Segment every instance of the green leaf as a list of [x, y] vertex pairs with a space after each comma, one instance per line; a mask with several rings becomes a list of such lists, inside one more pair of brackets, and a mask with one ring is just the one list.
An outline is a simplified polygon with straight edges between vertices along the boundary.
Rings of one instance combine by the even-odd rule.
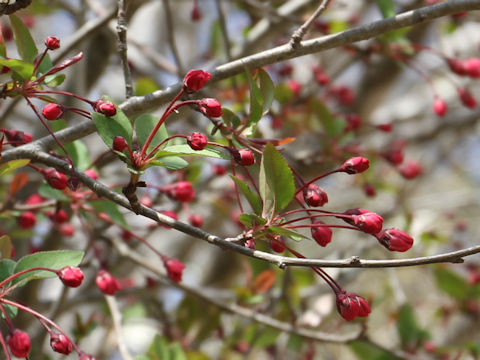
[[123, 214], [118, 210], [118, 205], [110, 201], [102, 200], [98, 200], [96, 201], [91, 201], [90, 203], [93, 208], [98, 212], [102, 212], [107, 214], [113, 222], [126, 228], [131, 228], [126, 221]]
[[269, 231], [275, 234], [290, 238], [291, 239], [295, 241], [299, 241], [305, 239], [309, 239], [309, 238], [295, 231], [276, 226], [269, 226]]
[[32, 63], [38, 53], [35, 43], [28, 29], [25, 25], [19, 18], [14, 15], [9, 16], [18, 52], [20, 56], [24, 61]]
[[170, 358], [173, 360], [187, 360], [187, 358], [181, 346], [177, 343], [173, 343], [172, 346], [171, 344], [169, 350], [170, 354]]
[[[159, 118], [150, 114], [144, 114], [135, 119], [135, 130], [140, 147], [143, 147], [150, 134], [159, 121]], [[153, 138], [147, 150], [147, 154], [152, 150], [159, 144], [168, 137], [168, 133], [164, 124], [163, 123]]]
[[42, 197], [49, 199], [54, 199], [59, 201], [70, 202], [71, 199], [61, 191], [57, 189], [52, 188], [52, 187], [45, 183], [44, 183], [39, 187], [38, 192]]
[[159, 160], [156, 160], [149, 163], [149, 165], [153, 165], [162, 166], [170, 170], [174, 171], [183, 169], [189, 165], [187, 161], [180, 157], [175, 156], [171, 156], [169, 157], [163, 157]]
[[396, 15], [395, 8], [395, 6], [393, 0], [376, 0], [376, 2], [384, 18], [392, 17]]
[[66, 75], [62, 74], [54, 74], [52, 75], [46, 76], [44, 82], [48, 87], [53, 88], [58, 86], [62, 84], [64, 81], [66, 77]]
[[263, 225], [267, 223], [267, 220], [253, 214], [249, 214], [243, 213], [238, 217], [238, 221], [249, 228], [254, 228], [254, 227], [259, 225]]
[[27, 159], [20, 159], [18, 160], [13, 160], [3, 164], [0, 164], [0, 176], [4, 175], [8, 173], [12, 172], [17, 169], [25, 166], [31, 161]]
[[261, 200], [257, 194], [252, 191], [248, 185], [243, 181], [236, 177], [231, 175], [232, 176], [230, 176], [237, 186], [240, 191], [245, 197], [249, 203], [256, 215], [261, 215], [262, 211], [262, 204]]
[[147, 77], [141, 77], [136, 81], [135, 90], [135, 95], [138, 96], [143, 96], [153, 92], [159, 89], [159, 87], [151, 78]]
[[312, 109], [321, 123], [326, 133], [330, 137], [335, 137], [341, 134], [347, 124], [346, 120], [340, 117], [334, 117], [330, 111], [324, 103], [316, 99], [311, 102]]
[[231, 110], [226, 108], [222, 108], [222, 118], [227, 125], [236, 128], [240, 125], [241, 121], [239, 117], [232, 111]]
[[[44, 251], [25, 256], [18, 261], [14, 269], [14, 274], [24, 270], [39, 267], [44, 267], [58, 270], [66, 266], [77, 266], [81, 261], [84, 255], [83, 251], [73, 250], [58, 250], [54, 251]], [[53, 272], [41, 270], [37, 270], [19, 276], [12, 281], [13, 284], [22, 281], [22, 285], [28, 281], [37, 278], [48, 278], [58, 276]]]
[[155, 360], [172, 360], [169, 353], [168, 348], [168, 344], [165, 338], [162, 337], [158, 335], [156, 335], [152, 343], [149, 348], [148, 353], [150, 359]]
[[417, 318], [412, 307], [408, 304], [401, 305], [398, 315], [397, 325], [397, 329], [402, 344], [404, 348], [408, 348], [415, 347], [424, 340], [428, 338], [428, 334], [424, 330], [420, 328], [417, 322]]
[[0, 65], [9, 67], [10, 69], [16, 73], [24, 80], [29, 80], [32, 76], [34, 68], [33, 64], [21, 60], [15, 59], [0, 59]]
[[199, 156], [215, 158], [230, 159], [230, 155], [216, 148], [206, 148], [202, 150], [198, 151], [194, 150], [187, 144], [181, 144], [175, 145], [165, 147], [165, 148], [157, 153], [156, 158], [160, 158], [170, 156]]
[[461, 276], [450, 270], [444, 267], [440, 266], [435, 266], [434, 274], [438, 288], [454, 298], [458, 300], [464, 300], [469, 297], [470, 287], [468, 283]]
[[0, 255], [2, 259], [9, 259], [11, 256], [13, 247], [9, 236], [7, 235], [2, 235], [4, 236], [0, 236]]
[[261, 92], [254, 79], [249, 69], [246, 67], [246, 73], [249, 85], [250, 95], [250, 111], [249, 124], [258, 122], [262, 116], [263, 111], [261, 103], [262, 105], [263, 100]]
[[274, 97], [275, 88], [273, 83], [270, 77], [267, 72], [262, 69], [258, 69], [258, 75], [263, 102], [262, 105], [263, 113], [266, 113], [270, 108], [272, 104]]
[[16, 262], [10, 259], [3, 259], [1, 260], [0, 261], [0, 281], [2, 281], [14, 273], [14, 269], [16, 265]]
[[283, 105], [284, 105], [294, 98], [294, 94], [293, 92], [288, 85], [284, 83], [279, 83], [275, 88], [274, 98]]
[[401, 360], [397, 357], [392, 353], [377, 347], [370, 343], [360, 340], [349, 343], [351, 349], [357, 356], [361, 360]]
[[279, 151], [269, 142], [265, 147], [262, 158], [260, 169], [259, 181], [260, 193], [263, 200], [263, 206], [262, 217], [271, 219], [274, 214], [282, 210], [288, 205], [295, 195], [295, 185], [292, 172], [288, 164]]
[[[124, 137], [130, 146], [132, 141], [133, 131], [132, 126], [129, 120], [126, 116], [116, 104], [117, 111], [116, 115], [112, 117], [108, 117], [102, 114], [97, 112], [93, 112], [92, 118], [96, 126], [98, 132], [107, 146], [111, 149], [113, 145], [113, 140], [116, 136], [120, 136]], [[107, 100], [111, 101], [112, 100], [105, 97]]]
[[77, 140], [64, 146], [70, 155], [75, 166], [77, 168], [82, 171], [87, 169], [90, 165], [90, 161], [87, 147], [82, 141]]
[[[10, 318], [14, 318], [17, 316], [18, 312], [18, 308], [8, 304], [4, 304], [2, 305]], [[4, 316], [2, 313], [2, 318], [4, 318]]]

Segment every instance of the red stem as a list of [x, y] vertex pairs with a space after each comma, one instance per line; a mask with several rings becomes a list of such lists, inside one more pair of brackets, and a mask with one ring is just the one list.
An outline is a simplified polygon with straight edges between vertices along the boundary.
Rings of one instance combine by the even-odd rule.
[[4, 338], [2, 333], [0, 331], [0, 343], [6, 356], [6, 360], [11, 360], [10, 354], [5, 341], [5, 338]]
[[36, 268], [27, 269], [14, 274], [8, 277], [2, 281], [0, 283], [0, 288], [1, 288], [14, 279], [26, 273], [33, 271], [41, 270], [48, 271], [56, 273], [59, 271], [54, 269], [42, 267], [34, 267]]

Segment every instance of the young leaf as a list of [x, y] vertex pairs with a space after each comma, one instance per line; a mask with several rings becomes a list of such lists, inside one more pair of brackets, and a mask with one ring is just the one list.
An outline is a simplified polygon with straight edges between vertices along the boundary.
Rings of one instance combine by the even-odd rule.
[[15, 59], [0, 59], [0, 65], [8, 67], [14, 72], [20, 76], [22, 80], [29, 80], [32, 76], [34, 68], [33, 64], [21, 60]]
[[97, 212], [101, 212], [105, 213], [109, 216], [112, 221], [122, 226], [122, 227], [129, 228], [129, 226], [125, 219], [123, 214], [119, 211], [118, 206], [114, 203], [110, 201], [100, 200], [96, 201], [91, 201], [90, 203]]
[[277, 235], [281, 235], [282, 236], [287, 237], [295, 241], [299, 241], [303, 239], [309, 239], [309, 238], [293, 230], [287, 229], [281, 227], [275, 226], [269, 226], [268, 230], [273, 233]]
[[121, 136], [126, 139], [127, 143], [131, 145], [133, 133], [133, 130], [130, 121], [117, 105], [117, 111], [116, 115], [112, 117], [108, 117], [102, 114], [97, 112], [93, 112], [92, 118], [96, 126], [98, 132], [107, 146], [111, 149], [113, 145], [113, 139], [117, 136]]
[[256, 83], [249, 69], [246, 69], [246, 73], [249, 85], [250, 93], [250, 113], [249, 124], [256, 123], [261, 119], [263, 111], [262, 110], [262, 106], [263, 98], [261, 92]]
[[421, 329], [418, 324], [416, 316], [412, 307], [408, 304], [401, 305], [398, 315], [397, 325], [397, 329], [403, 347], [406, 348], [415, 347], [424, 340], [428, 339], [428, 335], [425, 330]]
[[469, 296], [470, 287], [466, 281], [461, 276], [450, 270], [444, 267], [440, 266], [435, 266], [434, 274], [438, 288], [449, 295], [458, 300], [466, 300]]
[[[159, 118], [150, 114], [144, 114], [135, 119], [135, 130], [140, 147], [144, 145], [150, 134], [158, 122]], [[162, 124], [158, 131], [155, 135], [150, 144], [147, 150], [147, 153], [152, 150], [165, 139], [168, 137], [168, 133], [164, 124]]]
[[153, 165], [162, 166], [172, 171], [179, 170], [183, 169], [189, 165], [189, 163], [182, 158], [177, 156], [171, 156], [167, 157], [163, 157], [158, 160], [153, 161], [149, 164]]
[[222, 108], [222, 118], [228, 126], [232, 126], [235, 128], [236, 128], [240, 125], [241, 121], [239, 117], [232, 111], [226, 108]]
[[1, 260], [0, 261], [0, 281], [2, 281], [14, 273], [14, 269], [16, 264], [16, 262], [10, 259], [3, 259]]
[[0, 236], [0, 255], [2, 259], [9, 259], [11, 256], [13, 247], [9, 236], [7, 235], [2, 235], [4, 236]]
[[20, 159], [18, 160], [13, 160], [0, 165], [0, 176], [12, 172], [18, 168], [25, 166], [31, 161], [27, 159]]
[[90, 161], [87, 147], [81, 140], [77, 140], [64, 146], [70, 155], [75, 166], [77, 168], [82, 171], [87, 169], [90, 164]]
[[18, 17], [14, 15], [9, 16], [15, 40], [20, 57], [26, 62], [33, 63], [35, 58], [38, 53], [35, 43], [28, 29], [22, 21]]
[[199, 156], [215, 158], [230, 159], [230, 155], [215, 148], [206, 148], [200, 151], [194, 150], [187, 144], [181, 144], [179, 145], [174, 145], [165, 147], [164, 149], [158, 152], [156, 158], [160, 158], [168, 156]]
[[272, 104], [275, 90], [274, 85], [270, 77], [267, 72], [262, 69], [258, 69], [258, 76], [260, 84], [260, 88], [262, 95], [263, 101], [262, 105], [263, 113], [267, 112], [270, 108]]
[[258, 225], [262, 225], [266, 224], [266, 220], [256, 215], [252, 214], [248, 214], [244, 213], [245, 214], [241, 214], [238, 218], [238, 221], [249, 228], [252, 228]]
[[260, 199], [256, 193], [254, 193], [246, 183], [238, 178], [237, 177], [231, 176], [232, 180], [233, 180], [240, 191], [245, 197], [249, 203], [256, 215], [261, 215], [262, 209], [262, 203]]
[[392, 17], [395, 16], [395, 6], [393, 0], [376, 0], [378, 6], [384, 18]]
[[65, 202], [69, 202], [71, 199], [61, 191], [53, 188], [44, 182], [40, 187], [39, 186], [38, 193], [43, 197], [49, 199], [53, 199]]
[[401, 359], [390, 352], [374, 346], [373, 344], [360, 340], [356, 340], [349, 344], [351, 349], [360, 360], [399, 360]]

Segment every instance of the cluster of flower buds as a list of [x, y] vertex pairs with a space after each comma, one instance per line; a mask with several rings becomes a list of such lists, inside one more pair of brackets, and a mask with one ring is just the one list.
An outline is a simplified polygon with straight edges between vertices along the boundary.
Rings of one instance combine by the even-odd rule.
[[342, 291], [336, 294], [336, 301], [337, 309], [339, 313], [345, 320], [350, 321], [354, 320], [357, 317], [366, 317], [370, 314], [371, 310], [370, 306], [366, 300], [362, 297], [355, 293]]
[[328, 197], [326, 192], [319, 186], [317, 184], [311, 183], [303, 189], [303, 195], [305, 203], [309, 205], [310, 206], [315, 207], [322, 206], [328, 202]]
[[473, 78], [480, 78], [480, 58], [459, 59], [451, 58], [446, 58], [447, 63], [451, 71], [460, 76], [465, 76]]

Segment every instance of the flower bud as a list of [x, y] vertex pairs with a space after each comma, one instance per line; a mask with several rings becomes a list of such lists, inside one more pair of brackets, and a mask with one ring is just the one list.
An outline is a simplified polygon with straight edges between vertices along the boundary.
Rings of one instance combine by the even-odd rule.
[[461, 101], [465, 107], [472, 109], [475, 108], [477, 103], [475, 98], [473, 96], [469, 91], [463, 88], [458, 88], [458, 93], [461, 100]]
[[62, 173], [53, 168], [49, 168], [45, 170], [44, 169], [43, 174], [45, 179], [50, 186], [56, 189], [61, 190], [65, 189], [67, 186], [67, 182], [68, 180], [66, 176]]
[[9, 347], [12, 354], [19, 358], [25, 358], [29, 355], [31, 348], [31, 343], [29, 335], [24, 331], [18, 329], [14, 329], [7, 341]]
[[199, 110], [207, 116], [212, 117], [220, 117], [222, 114], [222, 110], [221, 105], [219, 101], [213, 98], [204, 98], [199, 101]]
[[35, 194], [30, 195], [25, 202], [28, 205], [36, 205], [41, 203], [46, 200], [43, 197], [37, 193], [33, 193]]
[[299, 96], [302, 89], [302, 88], [301, 84], [297, 81], [292, 79], [286, 82], [287, 87], [291, 90], [294, 96]]
[[203, 218], [201, 215], [195, 214], [193, 214], [189, 216], [188, 220], [191, 225], [197, 227], [201, 227], [203, 224]]
[[73, 236], [75, 232], [75, 228], [72, 224], [68, 223], [63, 223], [58, 227], [58, 231], [59, 231], [61, 235], [68, 237], [69, 237]]
[[323, 247], [327, 246], [327, 244], [331, 242], [332, 238], [332, 231], [330, 227], [326, 226], [325, 225], [322, 221], [316, 219], [312, 221], [312, 224], [317, 224], [320, 226], [316, 227], [312, 227], [311, 229], [311, 233], [313, 238], [319, 245]]
[[368, 303], [364, 298], [355, 293], [347, 293], [344, 291], [337, 294], [336, 299], [337, 310], [344, 319], [348, 321], [352, 321], [357, 317], [367, 317], [371, 311], [370, 305]]
[[460, 76], [462, 76], [466, 75], [465, 61], [461, 59], [447, 58], [446, 60], [449, 67], [452, 72]]
[[308, 205], [313, 207], [322, 206], [326, 203], [328, 202], [328, 198], [327, 194], [321, 187], [316, 184], [312, 183], [303, 189], [303, 194], [304, 200]]
[[400, 174], [406, 179], [412, 179], [422, 174], [423, 170], [423, 169], [420, 163], [414, 160], [412, 160], [403, 165], [399, 169]]
[[369, 168], [369, 161], [367, 158], [363, 157], [353, 157], [348, 160], [341, 166], [339, 170], [345, 172], [349, 174], [354, 174], [361, 173], [365, 171]]
[[85, 170], [84, 174], [90, 177], [95, 180], [99, 179], [98, 178], [98, 173], [93, 169], [92, 169]]
[[183, 263], [176, 259], [172, 258], [168, 258], [163, 261], [165, 268], [166, 268], [168, 277], [172, 280], [176, 282], [180, 282], [182, 279], [183, 271], [185, 267]]
[[465, 61], [465, 70], [467, 75], [472, 78], [479, 78], [480, 76], [480, 58], [470, 58]]
[[79, 358], [79, 360], [96, 360], [96, 358], [91, 355], [87, 354], [83, 352], [81, 352]]
[[51, 210], [45, 213], [49, 219], [53, 222], [58, 223], [63, 223], [67, 221], [68, 221], [69, 217], [68, 213], [64, 210], [62, 209], [60, 209], [56, 211], [51, 211]]
[[215, 175], [220, 176], [224, 175], [227, 171], [226, 167], [222, 165], [216, 164], [212, 164], [212, 170]]
[[313, 68], [313, 71], [316, 82], [320, 85], [327, 85], [330, 81], [329, 77], [324, 72], [322, 68], [317, 66]]
[[128, 144], [125, 138], [121, 136], [116, 136], [113, 140], [113, 150], [120, 152], [123, 152], [128, 146]]
[[73, 346], [71, 342], [67, 337], [62, 334], [58, 334], [52, 333], [51, 336], [50, 341], [50, 345], [53, 350], [55, 352], [67, 355], [71, 353], [73, 349]]
[[351, 215], [351, 221], [344, 219], [349, 223], [357, 227], [366, 233], [374, 235], [378, 233], [382, 230], [383, 219], [380, 215], [365, 209], [358, 208], [354, 209], [351, 209], [344, 212], [345, 215]]
[[187, 137], [187, 142], [190, 147], [194, 150], [198, 150], [196, 151], [203, 150], [207, 145], [208, 141], [207, 137], [203, 134], [196, 132], [193, 133]]
[[17, 218], [17, 222], [19, 226], [23, 229], [29, 229], [33, 227], [35, 225], [36, 221], [36, 215], [31, 211], [27, 211], [23, 213]]
[[281, 236], [274, 236], [274, 238], [270, 240], [270, 246], [273, 251], [279, 253], [281, 253], [285, 251], [285, 243]]
[[64, 113], [64, 106], [59, 104], [54, 103], [50, 103], [43, 107], [42, 112], [43, 115], [46, 119], [51, 121], [56, 120], [62, 117]]
[[60, 41], [57, 37], [53, 36], [50, 36], [45, 39], [45, 45], [48, 50], [55, 50], [59, 48], [60, 46]]
[[234, 160], [239, 164], [243, 166], [249, 166], [254, 164], [255, 163], [255, 159], [253, 154], [250, 150], [246, 149], [241, 149], [239, 150], [234, 150], [233, 153]]
[[96, 282], [97, 286], [104, 294], [108, 295], [112, 295], [119, 290], [120, 290], [120, 286], [118, 282], [108, 271], [104, 270], [100, 270], [97, 274], [96, 278]]
[[376, 126], [380, 131], [387, 132], [391, 132], [393, 128], [392, 124], [390, 123], [383, 123], [385, 124], [380, 124]]
[[68, 266], [64, 267], [58, 271], [57, 275], [64, 285], [74, 288], [80, 286], [84, 278], [84, 275], [81, 269], [77, 267], [73, 266]]
[[170, 185], [164, 188], [165, 193], [171, 198], [177, 201], [182, 202], [190, 202], [194, 200], [195, 192], [192, 185], [190, 181], [181, 181]]
[[438, 97], [435, 97], [433, 107], [435, 114], [441, 117], [445, 115], [447, 113], [448, 109], [448, 108], [444, 100]]
[[376, 194], [376, 190], [374, 186], [372, 184], [366, 183], [365, 185], [364, 183], [363, 189], [365, 193], [366, 196], [371, 197], [375, 196]]
[[190, 70], [185, 76], [183, 82], [183, 87], [185, 91], [190, 93], [198, 91], [204, 87], [206, 83], [210, 80], [211, 74], [202, 70]]
[[115, 105], [111, 102], [106, 100], [99, 99], [95, 104], [95, 111], [105, 115], [106, 116], [111, 117], [116, 115], [116, 109]]
[[354, 131], [358, 129], [361, 125], [362, 124], [362, 120], [360, 116], [358, 114], [352, 113], [351, 114], [347, 114], [345, 117], [346, 122], [347, 120], [347, 127], [346, 125], [345, 131]]
[[15, 147], [18, 146], [23, 145], [32, 141], [33, 140], [33, 136], [29, 134], [22, 131], [16, 130], [11, 130], [3, 129], [1, 130], [5, 135], [7, 139], [11, 144], [11, 145]]
[[198, 6], [195, 4], [192, 9], [190, 14], [192, 22], [193, 21], [198, 21], [202, 18], [202, 14]]
[[375, 235], [380, 243], [382, 245], [386, 248], [391, 251], [404, 252], [408, 250], [412, 247], [414, 241], [413, 238], [404, 232], [394, 228], [390, 229], [383, 230]]

